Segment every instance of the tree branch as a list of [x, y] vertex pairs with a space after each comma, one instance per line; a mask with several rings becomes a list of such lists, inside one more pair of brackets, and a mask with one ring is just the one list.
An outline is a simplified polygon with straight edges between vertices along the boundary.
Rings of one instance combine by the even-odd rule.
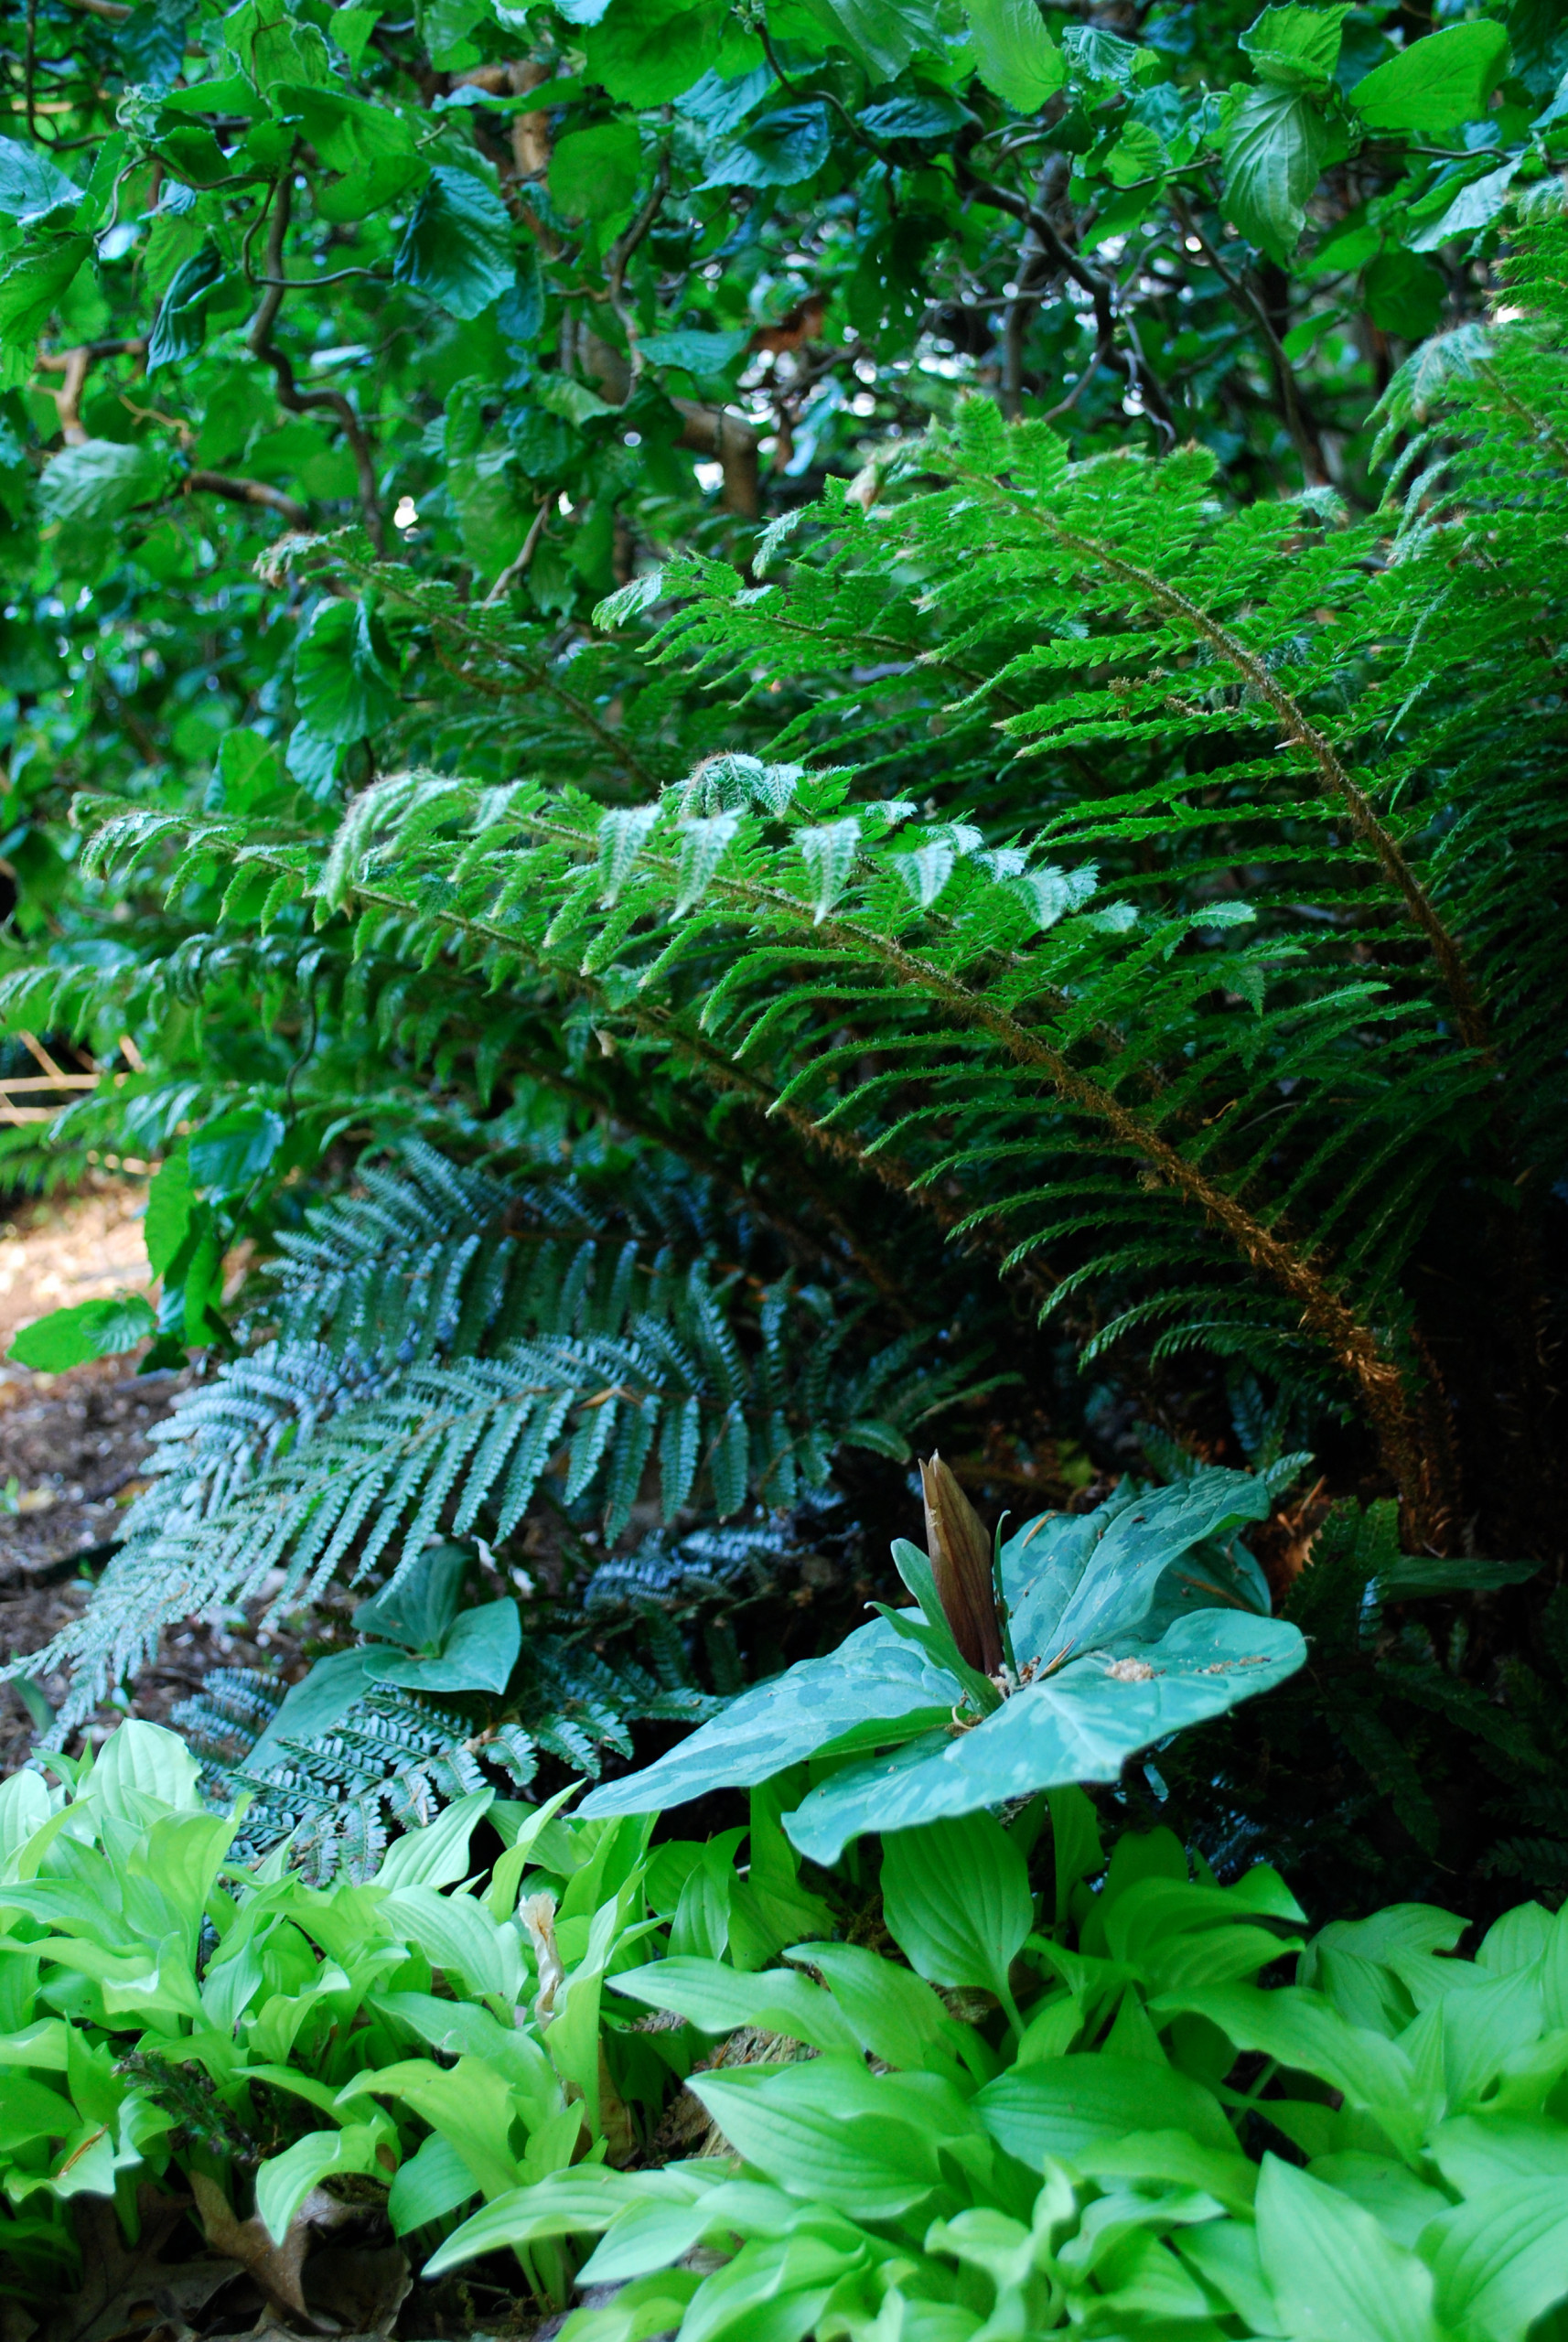
[[330, 389], [301, 390], [295, 381], [292, 360], [271, 338], [288, 283], [284, 274], [284, 249], [291, 211], [291, 185], [286, 169], [277, 181], [269, 227], [263, 296], [246, 339], [251, 351], [273, 367], [279, 403], [289, 413], [328, 410], [338, 417], [355, 460], [360, 500], [377, 554], [385, 553], [384, 521], [379, 504], [373, 456], [366, 432], [349, 397]]
[[185, 494], [206, 493], [276, 511], [285, 521], [290, 529], [302, 533], [309, 532], [312, 525], [307, 509], [270, 484], [205, 470], [196, 470], [183, 482]]

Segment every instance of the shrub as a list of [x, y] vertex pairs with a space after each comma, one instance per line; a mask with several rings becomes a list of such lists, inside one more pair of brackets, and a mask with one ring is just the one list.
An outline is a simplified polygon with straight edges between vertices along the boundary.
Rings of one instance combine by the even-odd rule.
[[[562, 2174], [486, 2206], [438, 2250], [433, 2273], [495, 2248], [597, 2237], [579, 2282], [620, 2285], [613, 2301], [575, 2313], [563, 2342], [633, 2342], [656, 2333], [957, 2342], [1054, 2332], [1392, 2342], [1458, 2335], [1505, 2342], [1556, 2334], [1568, 2288], [1568, 1914], [1524, 1904], [1488, 1931], [1471, 1960], [1453, 1956], [1465, 1922], [1439, 1909], [1405, 1905], [1302, 1939], [1300, 1908], [1266, 1866], [1221, 1889], [1163, 1831], [1120, 1840], [1095, 1893], [1082, 1884], [1104, 1861], [1081, 1792], [1050, 1798], [1055, 1888], [1038, 1912], [1025, 1858], [1039, 1806], [1007, 1832], [982, 1814], [890, 1837], [882, 1850], [883, 1915], [908, 1965], [861, 1942], [802, 1942], [783, 1967], [744, 1973], [713, 1960], [670, 1958], [615, 1978], [614, 1990], [719, 2035], [744, 2023], [807, 2047], [806, 2061], [697, 2075], [690, 2086], [715, 2127], [705, 2156], [644, 2174], [592, 2167]], [[1294, 1951], [1295, 1982], [1270, 1984], [1267, 1974]]]

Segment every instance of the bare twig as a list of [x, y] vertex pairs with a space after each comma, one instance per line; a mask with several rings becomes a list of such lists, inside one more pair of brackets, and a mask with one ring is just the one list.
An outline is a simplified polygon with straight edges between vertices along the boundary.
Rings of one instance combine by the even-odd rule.
[[205, 470], [195, 470], [184, 483], [185, 493], [209, 493], [221, 498], [276, 511], [295, 532], [309, 532], [312, 523], [306, 508], [277, 489], [266, 483]]
[[481, 607], [488, 607], [498, 601], [526, 575], [544, 530], [550, 507], [550, 498], [547, 490], [540, 498], [538, 510], [519, 553], [496, 578]]
[[1132, 350], [1119, 349], [1115, 338], [1115, 316], [1112, 281], [1091, 266], [1069, 244], [1049, 218], [1026, 198], [973, 177], [961, 155], [956, 157], [961, 185], [974, 200], [1009, 214], [1031, 229], [1042, 251], [1057, 270], [1071, 278], [1090, 296], [1095, 314], [1099, 349], [1119, 364], [1132, 391], [1137, 394], [1148, 416], [1168, 446], [1176, 444], [1176, 425], [1162, 387], [1144, 362], [1134, 341]]
[[283, 275], [284, 250], [291, 209], [291, 184], [286, 169], [277, 180], [269, 225], [263, 296], [248, 335], [248, 348], [273, 367], [280, 405], [292, 414], [328, 410], [337, 415], [354, 457], [360, 502], [377, 554], [385, 553], [384, 524], [378, 499], [374, 460], [366, 432], [349, 397], [331, 389], [302, 390], [295, 381], [292, 361], [271, 338], [289, 280]]
[[1328, 473], [1319, 434], [1305, 403], [1295, 373], [1262, 303], [1248, 281], [1232, 272], [1197, 224], [1180, 193], [1173, 188], [1170, 194], [1171, 209], [1187, 240], [1197, 246], [1228, 291], [1233, 302], [1253, 324], [1262, 338], [1283, 416], [1305, 473], [1319, 485], [1327, 482]]

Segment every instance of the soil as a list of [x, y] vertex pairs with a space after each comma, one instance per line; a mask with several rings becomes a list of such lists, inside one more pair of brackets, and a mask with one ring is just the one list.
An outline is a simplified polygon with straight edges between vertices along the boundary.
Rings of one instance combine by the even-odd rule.
[[[15, 1204], [0, 1227], [0, 1658], [38, 1651], [81, 1613], [119, 1536], [124, 1510], [144, 1487], [153, 1427], [166, 1417], [194, 1373], [138, 1375], [139, 1351], [54, 1375], [33, 1373], [3, 1357], [19, 1328], [51, 1310], [117, 1293], [150, 1290], [141, 1226], [145, 1186], [104, 1176], [70, 1196]], [[169, 1629], [135, 1688], [135, 1712], [156, 1722], [196, 1690], [211, 1667], [278, 1667], [292, 1680], [304, 1665], [292, 1636], [258, 1626], [263, 1603], [215, 1612]], [[38, 1721], [16, 1684], [0, 1684], [0, 1775], [15, 1770], [31, 1751]], [[86, 1737], [101, 1741], [121, 1718], [121, 1706], [104, 1706], [86, 1727]], [[65, 1676], [54, 1674], [36, 1687], [52, 1710], [65, 1694]]]

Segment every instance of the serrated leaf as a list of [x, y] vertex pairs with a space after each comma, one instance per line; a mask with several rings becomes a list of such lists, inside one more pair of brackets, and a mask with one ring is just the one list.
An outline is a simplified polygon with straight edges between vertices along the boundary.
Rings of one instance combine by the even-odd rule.
[[1051, 38], [1035, 0], [965, 0], [964, 12], [970, 29], [977, 70], [985, 86], [1020, 113], [1032, 113], [1059, 90], [1067, 78], [1062, 55]]
[[1326, 124], [1313, 98], [1284, 88], [1267, 86], [1246, 91], [1230, 110], [1222, 144], [1225, 205], [1241, 234], [1283, 265], [1292, 256], [1305, 224], [1305, 206], [1316, 185], [1327, 148]]
[[1506, 69], [1509, 43], [1506, 26], [1497, 21], [1478, 20], [1438, 28], [1410, 43], [1368, 73], [1350, 90], [1349, 102], [1369, 130], [1434, 135], [1481, 115]]

